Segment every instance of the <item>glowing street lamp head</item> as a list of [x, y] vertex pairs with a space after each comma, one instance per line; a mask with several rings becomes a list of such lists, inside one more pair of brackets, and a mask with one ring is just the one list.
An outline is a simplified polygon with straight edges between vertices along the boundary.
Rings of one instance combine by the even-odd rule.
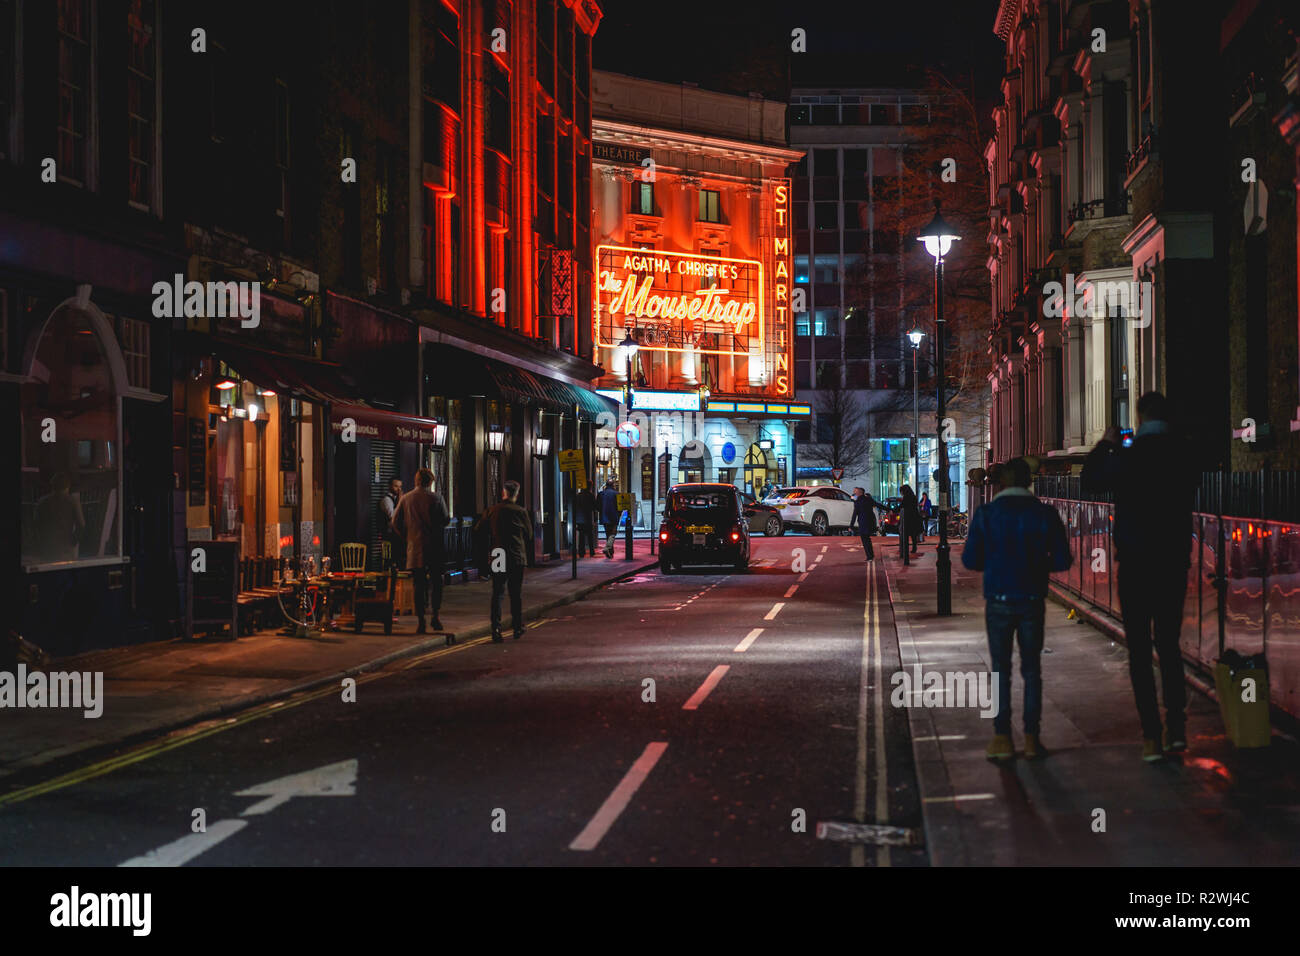
[[636, 355], [638, 348], [638, 343], [629, 330], [625, 335], [624, 339], [620, 344], [620, 348], [623, 349], [625, 355], [629, 359]]
[[943, 219], [939, 210], [939, 204], [936, 200], [935, 207], [935, 215], [931, 222], [921, 231], [917, 238], [924, 242], [927, 252], [938, 260], [948, 253], [953, 242], [960, 239], [954, 228]]
[[913, 348], [919, 348], [926, 333], [914, 327], [907, 335], [911, 343]]

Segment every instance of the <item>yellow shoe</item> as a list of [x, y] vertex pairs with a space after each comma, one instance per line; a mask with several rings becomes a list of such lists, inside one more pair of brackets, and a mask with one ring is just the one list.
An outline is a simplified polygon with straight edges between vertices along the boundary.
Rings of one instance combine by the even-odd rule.
[[1144, 740], [1142, 759], [1146, 762], [1158, 762], [1164, 760], [1164, 755], [1160, 741], [1148, 738]]
[[1046, 751], [1040, 741], [1038, 734], [1027, 734], [1025, 735], [1024, 752], [1025, 758], [1031, 760], [1042, 758], [1046, 756]]
[[986, 752], [987, 758], [991, 760], [1006, 760], [1014, 757], [1014, 746], [1010, 735], [995, 734]]

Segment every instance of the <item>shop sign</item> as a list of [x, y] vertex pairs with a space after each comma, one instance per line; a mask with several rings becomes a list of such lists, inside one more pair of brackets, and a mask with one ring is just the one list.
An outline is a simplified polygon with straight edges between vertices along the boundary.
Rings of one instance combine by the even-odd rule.
[[757, 261], [602, 245], [597, 247], [596, 336], [598, 347], [617, 348], [629, 331], [635, 330], [640, 349], [668, 352], [692, 350], [707, 354], [749, 356], [751, 346], [764, 342], [764, 267]]
[[592, 161], [600, 163], [615, 163], [641, 166], [645, 159], [651, 158], [651, 151], [646, 148], [597, 142], [592, 144]]
[[426, 444], [435, 444], [435, 434], [439, 424], [432, 420], [363, 406], [337, 405], [331, 408], [331, 429], [336, 434], [344, 433], [344, 421], [352, 421], [355, 436], [386, 441], [405, 441]]

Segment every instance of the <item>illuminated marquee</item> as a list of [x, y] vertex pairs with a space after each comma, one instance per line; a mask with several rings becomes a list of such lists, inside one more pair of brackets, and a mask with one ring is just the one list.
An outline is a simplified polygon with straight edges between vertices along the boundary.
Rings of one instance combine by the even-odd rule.
[[748, 356], [753, 343], [764, 342], [765, 330], [763, 264], [757, 261], [604, 245], [597, 246], [596, 307], [596, 345], [605, 348], [617, 348], [628, 331], [636, 328], [639, 347], [651, 351], [677, 352], [689, 349], [706, 354]]
[[789, 198], [790, 190], [789, 180], [779, 180], [775, 186], [773, 196], [773, 207], [776, 224], [776, 231], [772, 246], [774, 290], [773, 305], [774, 368], [776, 389], [779, 394], [789, 396], [794, 394], [789, 369], [792, 345], [790, 326], [791, 253], [790, 248]]

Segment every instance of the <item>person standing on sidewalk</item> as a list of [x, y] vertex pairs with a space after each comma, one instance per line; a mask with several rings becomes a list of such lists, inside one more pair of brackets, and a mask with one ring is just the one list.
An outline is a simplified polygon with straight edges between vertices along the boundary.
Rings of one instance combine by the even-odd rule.
[[[520, 489], [520, 483], [512, 479], [504, 483], [502, 501], [485, 512], [475, 525], [475, 532], [484, 524], [488, 530], [491, 553], [491, 591], [490, 618], [493, 642], [499, 643], [503, 641], [501, 622], [501, 603], [503, 592], [509, 590], [514, 639], [518, 639], [523, 635], [522, 588], [524, 569], [528, 562], [528, 553], [533, 541], [533, 527], [529, 514], [517, 501]], [[498, 570], [502, 556], [504, 560], [504, 570]]]
[[927, 492], [924, 491], [918, 503], [918, 508], [921, 518], [921, 534], [920, 539], [923, 543], [926, 535], [930, 533], [931, 520], [932, 514], [932, 506]]
[[595, 543], [595, 534], [594, 523], [596, 519], [595, 513], [597, 508], [595, 495], [591, 491], [589, 481], [574, 496], [575, 546], [580, 557], [587, 551], [589, 557], [594, 557]]
[[917, 553], [917, 540], [920, 534], [920, 515], [915, 494], [910, 485], [905, 484], [900, 487], [900, 519], [898, 531], [901, 557], [904, 565], [910, 565], [909, 546], [913, 555]]
[[412, 572], [415, 607], [418, 621], [416, 634], [426, 633], [425, 610], [431, 592], [431, 621], [434, 631], [444, 630], [439, 615], [443, 594], [443, 570], [445, 562], [444, 530], [449, 522], [448, 510], [441, 496], [433, 490], [433, 474], [428, 468], [420, 468], [416, 474], [416, 487], [401, 497], [394, 510], [392, 527], [406, 542], [406, 568]]
[[[1139, 425], [1131, 447], [1123, 449], [1120, 428], [1112, 424], [1087, 458], [1081, 475], [1084, 489], [1114, 493], [1113, 538], [1117, 567], [1118, 593], [1129, 656], [1130, 675], [1144, 738], [1143, 761], [1162, 761], [1164, 750], [1186, 750], [1185, 719], [1186, 695], [1179, 639], [1191, 557], [1193, 503], [1197, 486], [1186, 444], [1170, 427], [1168, 400], [1159, 392], [1147, 392], [1136, 403]], [[1152, 643], [1159, 656], [1166, 717], [1163, 740], [1152, 663]]]
[[597, 497], [599, 506], [600, 517], [604, 527], [605, 535], [604, 551], [607, 559], [612, 559], [614, 555], [614, 544], [621, 514], [618, 504], [618, 494], [614, 479], [610, 477]]
[[872, 536], [877, 533], [878, 527], [876, 515], [877, 504], [872, 497], [861, 487], [855, 487], [853, 512], [850, 523], [850, 532], [857, 526], [863, 547], [865, 559], [868, 563], [874, 560], [874, 552]]
[[389, 545], [388, 559], [382, 564], [385, 571], [403, 561], [404, 543], [401, 535], [393, 529], [393, 519], [397, 505], [402, 495], [403, 487], [401, 479], [395, 477], [390, 479], [387, 491], [380, 500], [376, 514], [381, 539]]
[[1018, 643], [1024, 687], [1024, 754], [1031, 760], [1045, 755], [1039, 736], [1042, 707], [1041, 655], [1044, 641], [1045, 609], [1049, 572], [1067, 570], [1072, 562], [1066, 530], [1056, 510], [1037, 499], [1029, 488], [1032, 478], [1029, 465], [1018, 457], [999, 467], [1002, 490], [973, 514], [961, 561], [967, 569], [983, 572], [983, 591], [986, 601], [986, 627], [993, 672], [997, 683], [998, 707], [994, 720], [994, 737], [986, 752], [989, 760], [1013, 759], [1011, 691], [1013, 641]]

